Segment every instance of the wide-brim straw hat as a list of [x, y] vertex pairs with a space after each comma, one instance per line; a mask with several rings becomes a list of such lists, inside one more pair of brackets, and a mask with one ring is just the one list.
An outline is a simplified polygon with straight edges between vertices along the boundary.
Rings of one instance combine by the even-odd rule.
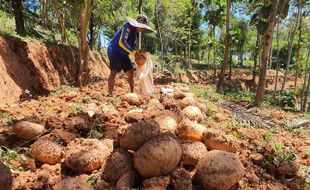
[[143, 15], [140, 14], [137, 18], [136, 20], [129, 17], [127, 17], [128, 23], [132, 26], [136, 27], [137, 28], [142, 28], [146, 30], [146, 32], [155, 32], [155, 30], [154, 30], [150, 27], [148, 25], [149, 20], [147, 16]]

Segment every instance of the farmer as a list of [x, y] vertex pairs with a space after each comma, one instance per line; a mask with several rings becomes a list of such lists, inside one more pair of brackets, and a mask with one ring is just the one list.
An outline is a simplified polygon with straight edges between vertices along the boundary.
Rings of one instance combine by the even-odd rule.
[[134, 92], [134, 67], [129, 58], [129, 55], [135, 55], [133, 56], [139, 55], [139, 50], [135, 50], [137, 37], [139, 32], [153, 32], [155, 31], [148, 26], [148, 17], [144, 15], [139, 15], [136, 20], [131, 18], [127, 18], [128, 22], [123, 25], [116, 33], [112, 39], [108, 47], [108, 55], [110, 62], [110, 75], [108, 81], [108, 89], [109, 93], [108, 96], [112, 96], [115, 83], [115, 78], [116, 74], [122, 70], [127, 73], [129, 83], [131, 92]]

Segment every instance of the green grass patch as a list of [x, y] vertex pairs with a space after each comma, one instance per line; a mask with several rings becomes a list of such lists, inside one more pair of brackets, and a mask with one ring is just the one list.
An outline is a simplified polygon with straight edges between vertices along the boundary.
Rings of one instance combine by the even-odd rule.
[[216, 92], [216, 89], [212, 87], [204, 88], [203, 88], [198, 84], [190, 84], [189, 86], [191, 91], [198, 97], [203, 99], [204, 101], [207, 100], [214, 102], [222, 103], [224, 100], [224, 96]]
[[14, 16], [12, 15], [7, 14], [7, 13], [2, 10], [0, 10], [0, 35], [16, 35], [15, 28], [15, 23]]
[[79, 103], [73, 103], [70, 108], [71, 113], [77, 114], [75, 113], [81, 113], [83, 110], [83, 104]]
[[252, 102], [254, 98], [254, 93], [252, 92], [230, 92], [226, 94], [228, 97], [232, 97], [231, 98], [245, 101]]
[[64, 93], [64, 92], [68, 92], [72, 87], [68, 85], [61, 85], [57, 90], [57, 92]]
[[1, 146], [0, 149], [0, 161], [1, 161], [9, 167], [13, 169], [17, 169], [22, 170], [22, 168], [14, 168], [8, 163], [12, 160], [17, 160], [21, 162], [25, 162], [27, 159], [22, 153], [28, 152], [30, 150], [27, 148], [21, 148], [17, 150], [13, 150], [8, 148], [4, 146]]
[[262, 166], [265, 167], [269, 166], [271, 164], [278, 165], [281, 163], [287, 163], [290, 165], [292, 165], [296, 160], [297, 156], [292, 150], [288, 149], [284, 149], [283, 145], [279, 143], [274, 143], [273, 146], [274, 151], [273, 153], [269, 153], [266, 155], [266, 159], [263, 161]]
[[0, 112], [0, 118], [1, 122], [5, 125], [3, 126], [7, 126], [13, 124], [13, 117], [8, 113], [4, 112]]

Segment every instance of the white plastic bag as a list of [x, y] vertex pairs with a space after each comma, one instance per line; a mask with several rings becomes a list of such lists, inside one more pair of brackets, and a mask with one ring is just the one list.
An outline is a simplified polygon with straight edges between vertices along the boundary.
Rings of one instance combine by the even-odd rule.
[[153, 75], [152, 77], [153, 67], [153, 63], [149, 52], [145, 52], [144, 55], [146, 59], [146, 61], [144, 65], [137, 65], [137, 78], [140, 84], [140, 93], [145, 95], [148, 94], [153, 93], [155, 89], [154, 88]]

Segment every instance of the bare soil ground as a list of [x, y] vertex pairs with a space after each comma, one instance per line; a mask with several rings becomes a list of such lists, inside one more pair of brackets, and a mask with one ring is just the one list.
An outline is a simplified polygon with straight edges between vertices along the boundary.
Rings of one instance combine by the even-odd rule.
[[[75, 177], [81, 181], [87, 182], [98, 188], [98, 179], [101, 174], [102, 168], [91, 172], [75, 172], [62, 166], [62, 162], [54, 165], [43, 164], [35, 160], [29, 149], [30, 145], [37, 139], [23, 140], [17, 137], [12, 131], [12, 125], [18, 121], [23, 120], [44, 124], [46, 131], [40, 138], [52, 140], [65, 147], [76, 138], [90, 139], [95, 138], [100, 140], [109, 139], [114, 140], [114, 149], [119, 147], [118, 141], [120, 130], [131, 122], [141, 119], [153, 117], [152, 111], [142, 116], [138, 114], [133, 116], [134, 120], [126, 120], [126, 115], [130, 110], [138, 108], [145, 110], [151, 99], [161, 100], [159, 91], [160, 87], [173, 87], [181, 85], [157, 73], [156, 78], [156, 93], [150, 96], [141, 96], [141, 105], [133, 106], [122, 100], [122, 96], [128, 92], [129, 88], [123, 75], [116, 82], [115, 97], [107, 97], [107, 81], [93, 83], [81, 89], [63, 86], [49, 95], [17, 103], [13, 103], [0, 109], [0, 161], [4, 162], [10, 169], [13, 182], [12, 189], [51, 189], [62, 179], [68, 176]], [[198, 84], [189, 86], [192, 92], [202, 99], [207, 107], [202, 124], [206, 125], [210, 130], [219, 131], [221, 135], [227, 135], [231, 137], [236, 147], [236, 155], [241, 161], [245, 168], [245, 174], [239, 182], [233, 189], [268, 189], [273, 190], [280, 189], [310, 189], [310, 124], [300, 127], [292, 128], [287, 124], [297, 122], [309, 116], [298, 113], [284, 111], [278, 108], [273, 108], [265, 106], [261, 108], [246, 108], [247, 103], [238, 103], [247, 113], [257, 116], [268, 124], [269, 128], [260, 127], [249, 124], [236, 122], [233, 111], [222, 106], [223, 101], [229, 102], [224, 97], [214, 92], [214, 85]], [[173, 106], [173, 102], [163, 104], [165, 109], [177, 113], [181, 112]]]

